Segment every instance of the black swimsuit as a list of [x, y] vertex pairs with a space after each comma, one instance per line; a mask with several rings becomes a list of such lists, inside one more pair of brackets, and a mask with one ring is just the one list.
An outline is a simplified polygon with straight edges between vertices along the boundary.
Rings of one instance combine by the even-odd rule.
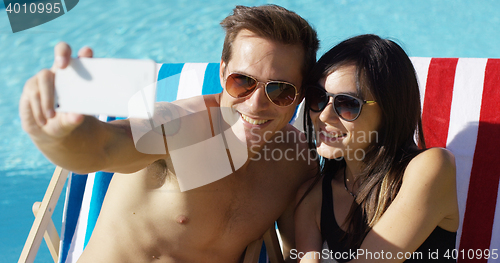
[[[348, 248], [345, 239], [341, 240], [345, 233], [339, 226], [336, 221], [334, 214], [331, 183], [333, 176], [325, 176], [322, 183], [322, 196], [321, 219], [321, 233], [323, 242], [327, 242], [329, 250], [333, 252], [344, 252], [351, 253], [358, 248]], [[430, 235], [424, 242], [415, 252], [422, 252], [417, 254], [423, 257], [421, 260], [409, 259], [404, 262], [426, 261], [436, 262], [456, 262], [452, 258], [452, 250], [455, 249], [456, 236], [456, 232], [449, 232], [437, 226]], [[345, 259], [337, 258], [337, 262], [346, 262], [352, 259]], [[444, 257], [446, 252], [450, 256], [449, 259]], [[391, 256], [396, 257], [396, 255]]]

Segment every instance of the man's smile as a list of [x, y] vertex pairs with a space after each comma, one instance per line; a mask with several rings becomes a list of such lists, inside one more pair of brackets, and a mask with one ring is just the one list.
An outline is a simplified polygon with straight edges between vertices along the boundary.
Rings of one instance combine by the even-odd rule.
[[244, 114], [240, 113], [242, 118], [244, 121], [253, 125], [261, 125], [268, 122], [270, 120], [268, 119], [255, 119], [248, 116]]

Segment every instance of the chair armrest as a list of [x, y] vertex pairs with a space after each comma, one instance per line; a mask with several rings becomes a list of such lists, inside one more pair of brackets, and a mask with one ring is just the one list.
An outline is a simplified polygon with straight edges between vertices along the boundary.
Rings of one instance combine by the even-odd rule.
[[21, 254], [18, 263], [33, 262], [35, 258], [42, 240], [42, 238], [51, 220], [52, 215], [67, 178], [69, 171], [65, 170], [60, 167], [56, 167], [53, 175], [38, 211]]
[[[60, 238], [54, 224], [52, 220], [49, 220], [49, 222], [46, 230], [44, 233], [44, 238], [51, 255], [54, 261], [54, 263], [58, 263], [59, 252], [59, 248]], [[35, 202], [33, 205], [32, 209], [35, 216], [35, 218], [37, 214], [42, 203], [40, 202]]]

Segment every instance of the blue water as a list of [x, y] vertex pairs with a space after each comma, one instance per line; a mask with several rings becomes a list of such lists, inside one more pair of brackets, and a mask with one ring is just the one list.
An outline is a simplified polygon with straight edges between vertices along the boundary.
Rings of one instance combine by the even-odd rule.
[[[21, 129], [17, 111], [19, 98], [25, 81], [42, 68], [51, 66], [53, 59], [53, 46], [60, 41], [67, 41], [75, 51], [86, 45], [93, 47], [96, 57], [149, 58], [159, 62], [219, 62], [224, 34], [218, 23], [230, 13], [235, 4], [256, 5], [271, 3], [279, 4], [300, 14], [315, 26], [322, 42], [319, 54], [323, 53], [336, 43], [348, 37], [363, 33], [373, 33], [396, 39], [406, 49], [410, 56], [443, 57], [481, 57], [500, 58], [500, 1], [494, 0], [471, 1], [467, 0], [406, 0], [370, 1], [366, 0], [274, 1], [243, 0], [231, 3], [224, 0], [207, 1], [203, 0], [168, 1], [162, 0], [134, 1], [126, 0], [82, 0], [75, 8], [66, 14], [41, 26], [13, 34], [3, 4], [0, 5], [0, 101], [0, 192], [0, 262], [16, 262], [19, 256], [33, 220], [31, 206], [33, 202], [41, 200], [51, 177], [54, 166], [40, 153]], [[52, 262], [46, 247], [43, 243], [35, 262]], [[60, 203], [53, 217], [59, 229], [62, 207]]]

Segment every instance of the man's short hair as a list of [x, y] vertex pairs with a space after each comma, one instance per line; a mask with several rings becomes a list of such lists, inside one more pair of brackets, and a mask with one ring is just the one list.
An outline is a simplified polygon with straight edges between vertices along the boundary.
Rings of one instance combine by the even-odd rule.
[[232, 45], [238, 33], [243, 29], [251, 31], [259, 36], [282, 44], [291, 45], [301, 45], [304, 50], [304, 58], [302, 70], [304, 80], [316, 61], [316, 53], [319, 46], [319, 42], [316, 31], [312, 27], [307, 21], [295, 13], [277, 5], [264, 5], [256, 7], [236, 6], [233, 10], [233, 14], [227, 17], [221, 22], [221, 26], [225, 29], [226, 33], [222, 54], [222, 61], [227, 64], [231, 58]]

